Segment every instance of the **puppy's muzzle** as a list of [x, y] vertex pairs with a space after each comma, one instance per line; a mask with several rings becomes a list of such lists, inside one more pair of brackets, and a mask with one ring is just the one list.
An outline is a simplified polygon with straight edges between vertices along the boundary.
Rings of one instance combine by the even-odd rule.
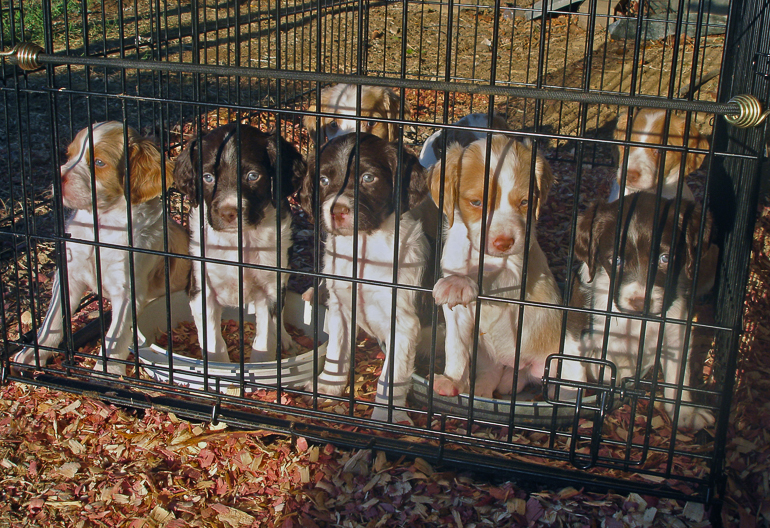
[[346, 228], [350, 226], [351, 220], [351, 211], [349, 207], [343, 204], [336, 203], [332, 206], [331, 213], [333, 223], [333, 227], [338, 229], [342, 228]]
[[515, 241], [511, 236], [501, 235], [494, 238], [491, 242], [491, 246], [497, 251], [501, 253], [504, 253], [510, 250], [514, 246]]
[[216, 230], [236, 230], [238, 226], [238, 220], [239, 214], [244, 214], [244, 208], [246, 204], [239, 208], [236, 200], [232, 199], [225, 199], [223, 200], [213, 200], [211, 207], [211, 225]]

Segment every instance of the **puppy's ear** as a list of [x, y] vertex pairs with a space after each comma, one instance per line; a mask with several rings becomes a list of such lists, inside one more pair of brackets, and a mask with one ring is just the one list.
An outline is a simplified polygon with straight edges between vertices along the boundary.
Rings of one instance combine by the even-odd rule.
[[[130, 177], [130, 188], [131, 204], [141, 204], [162, 194], [163, 187], [161, 168], [163, 164], [162, 155], [156, 145], [151, 141], [140, 136], [135, 131], [129, 131], [129, 146], [128, 150]], [[168, 171], [165, 175], [166, 179], [166, 188], [171, 184], [172, 174]]]
[[[459, 177], [464, 149], [458, 142], [448, 146], [445, 158], [446, 162], [446, 169], [443, 174], [444, 180], [443, 211], [447, 218], [449, 227], [453, 226], [454, 220], [454, 214], [459, 192]], [[429, 169], [427, 177], [431, 195], [437, 206], [440, 205], [440, 197], [442, 177], [442, 163], [440, 159]]]
[[[307, 131], [311, 144], [314, 144], [316, 141], [316, 124], [318, 118], [314, 115], [306, 115], [301, 119]], [[308, 108], [308, 112], [316, 112], [316, 106], [312, 103]]]
[[535, 218], [539, 218], [540, 212], [543, 205], [547, 199], [554, 181], [554, 176], [550, 166], [542, 154], [539, 151], [535, 163], [535, 173], [537, 185], [536, 196]]
[[707, 211], [702, 240], [698, 237], [700, 229], [700, 222], [702, 211], [700, 205], [687, 204], [683, 201], [679, 217], [679, 229], [684, 231], [686, 251], [685, 272], [689, 279], [693, 278], [697, 254], [700, 247], [701, 255], [701, 263], [706, 258], [711, 248], [713, 225], [713, 220], [711, 214]]
[[[397, 94], [392, 90], [386, 88], [383, 92], [382, 103], [385, 116], [389, 119], [399, 119], [399, 114], [402, 101], [398, 94]], [[387, 127], [388, 131], [388, 142], [398, 141], [399, 126], [394, 123], [389, 123]], [[404, 118], [408, 118], [411, 117], [411, 111], [409, 105], [404, 102]]]
[[[401, 161], [401, 212], [403, 213], [423, 202], [429, 194], [427, 179], [427, 173], [420, 164], [418, 158], [411, 152], [404, 148], [402, 152]], [[397, 162], [398, 158], [398, 147], [397, 143], [391, 143], [392, 153], [392, 170], [395, 174], [398, 166]]]
[[629, 115], [627, 110], [622, 110], [618, 115], [615, 129], [614, 134], [614, 139], [621, 141], [625, 141], [626, 137], [627, 126], [632, 123], [628, 123]]
[[[281, 184], [281, 193], [280, 200], [285, 200], [294, 193], [307, 169], [306, 164], [302, 157], [293, 145], [274, 132], [271, 132], [267, 144], [267, 152], [273, 171], [274, 176], [278, 177], [280, 172]], [[280, 171], [277, 165], [279, 148], [280, 150]], [[274, 207], [277, 207], [275, 192], [272, 198]]]
[[196, 207], [199, 205], [198, 198], [198, 176], [197, 174], [198, 140], [193, 140], [187, 146], [179, 155], [176, 159], [173, 172], [173, 177], [174, 183], [177, 189], [189, 199], [191, 207]]
[[[709, 141], [699, 133], [694, 123], [691, 123], [689, 131], [689, 137], [687, 143], [687, 147], [691, 149], [699, 149], [708, 151], [709, 147]], [[706, 154], [689, 152], [686, 159], [685, 166], [685, 175], [690, 174], [698, 169], [702, 164], [706, 158]], [[684, 126], [681, 133], [684, 134]]]
[[578, 216], [575, 237], [574, 251], [576, 257], [587, 265], [589, 273], [589, 282], [593, 280], [596, 272], [599, 244], [603, 228], [603, 223], [597, 220], [597, 211], [604, 202], [600, 201], [590, 205], [586, 210]]
[[299, 199], [300, 205], [307, 215], [310, 222], [314, 222], [313, 215], [314, 210], [313, 205], [314, 182], [316, 178], [316, 152], [311, 150], [308, 155], [305, 173], [299, 188]]

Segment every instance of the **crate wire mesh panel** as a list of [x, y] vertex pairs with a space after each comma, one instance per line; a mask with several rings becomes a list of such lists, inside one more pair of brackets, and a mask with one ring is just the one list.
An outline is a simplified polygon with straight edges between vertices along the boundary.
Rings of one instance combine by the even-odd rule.
[[[272, 428], [354, 447], [368, 446], [451, 463], [702, 501], [714, 500], [720, 477], [749, 250], [744, 233], [752, 230], [760, 155], [759, 132], [729, 129], [719, 115], [731, 112], [724, 103], [730, 96], [748, 91], [767, 101], [768, 81], [754, 75], [745, 56], [722, 62], [731, 38], [726, 7], [715, 3], [646, 3], [621, 9], [600, 0], [560, 8], [544, 3], [366, 2], [132, 3], [126, 2], [3, 2], [1, 43], [5, 52], [23, 40], [42, 44], [42, 69], [25, 73], [8, 58], [3, 58], [3, 123], [0, 128], [4, 165], [2, 236], [4, 377], [74, 391], [88, 390], [125, 405], [168, 407], [191, 417]], [[248, 363], [252, 336], [243, 330], [254, 317], [244, 296], [226, 314], [233, 352], [230, 365], [183, 356], [186, 337], [196, 333], [185, 292], [165, 296], [146, 309], [130, 302], [131, 321], [135, 316], [128, 361], [106, 360], [127, 370], [121, 378], [94, 368], [111, 321], [110, 304], [100, 302], [101, 286], [73, 305], [65, 303], [62, 341], [49, 364], [10, 365], [14, 353], [35, 343], [51, 298], [53, 270], [73, 267], [64, 256], [68, 245], [92, 247], [99, 256], [112, 248], [102, 240], [74, 240], [67, 235], [60, 167], [68, 164], [67, 146], [83, 128], [90, 148], [101, 122], [114, 120], [132, 126], [173, 160], [218, 126], [234, 123], [235, 144], [250, 125], [289, 142], [312, 168], [318, 188], [325, 121], [334, 118], [322, 105], [322, 91], [335, 83], [349, 83], [357, 95], [371, 85], [394, 88], [402, 103], [392, 115], [368, 116], [360, 94], [352, 110], [357, 145], [370, 125], [389, 125], [397, 131], [394, 146], [401, 170], [409, 151], [417, 154], [430, 136], [469, 114], [502, 115], [509, 129], [500, 135], [531, 142], [532, 161], [543, 155], [556, 178], [548, 196], [542, 196], [540, 215], [527, 214], [527, 238], [539, 241], [564, 298], [550, 305], [568, 319], [573, 276], [580, 263], [575, 246], [579, 218], [594, 201], [607, 199], [619, 164], [628, 165], [633, 137], [612, 135], [619, 113], [630, 108], [657, 107], [675, 111], [710, 140], [709, 147], [668, 144], [661, 152], [707, 155], [710, 161], [678, 187], [674, 211], [686, 209], [685, 188], [712, 207], [722, 258], [714, 289], [703, 296], [687, 295], [685, 316], [665, 324], [686, 329], [695, 380], [664, 381], [659, 363], [609, 380], [614, 367], [604, 350], [594, 365], [606, 368], [596, 384], [575, 383], [561, 373], [570, 358], [550, 361], [546, 383], [535, 379], [524, 392], [475, 399], [476, 383], [457, 397], [442, 397], [433, 389], [443, 367], [443, 309], [433, 304], [405, 406], [379, 401], [386, 420], [370, 419], [385, 348], [379, 340], [350, 328], [348, 387], [341, 396], [328, 396], [314, 381], [324, 362], [324, 282], [334, 279], [323, 268], [324, 241], [319, 190], [313, 191], [310, 211], [301, 211], [297, 195], [277, 205], [293, 219], [289, 264], [278, 268], [245, 262], [242, 250], [232, 263], [197, 254], [182, 259], [205, 267], [229, 266], [231, 280], [243, 282], [244, 274], [263, 267], [278, 290], [287, 279], [287, 296], [278, 298], [278, 320], [292, 324], [292, 339], [307, 345], [299, 356], [254, 366]], [[164, 186], [159, 199], [169, 214], [162, 223], [163, 244], [157, 251], [133, 246], [130, 262], [144, 255], [161, 254], [165, 279], [170, 273], [169, 223], [188, 225], [191, 198]], [[694, 429], [672, 425], [672, 418], [695, 408], [712, 413], [716, 423]], [[152, 366], [137, 352], [179, 325], [180, 344], [157, 344]], [[438, 280], [441, 251], [452, 251], [445, 232], [434, 228], [436, 264], [425, 271]], [[502, 300], [482, 290], [482, 302], [512, 304], [533, 310], [538, 304], [520, 296]], [[406, 290], [429, 296], [432, 287], [390, 281], [394, 297]], [[665, 388], [685, 386], [694, 401], [672, 401]], [[471, 375], [478, 366], [479, 330], [471, 338]], [[653, 327], [660, 318], [647, 305], [636, 318]], [[761, 24], [749, 28], [742, 38], [764, 40]], [[130, 298], [136, 297], [138, 268], [131, 266]], [[393, 423], [394, 411], [406, 411], [413, 424]], [[188, 230], [203, 233], [207, 221], [203, 214]], [[236, 149], [237, 166], [247, 162], [244, 149]], [[245, 200], [243, 183], [236, 185], [239, 207]], [[484, 192], [490, 194], [490, 167], [486, 165]], [[620, 235], [614, 241], [614, 256], [624, 251]], [[487, 122], [465, 129], [486, 134]], [[171, 183], [172, 169], [161, 170], [163, 182]], [[665, 209], [660, 187], [655, 211]], [[354, 167], [364, 162], [361, 153], [350, 158]], [[129, 162], [123, 160], [127, 181], [133, 176]], [[732, 13], [744, 13], [747, 6], [732, 4]], [[368, 280], [346, 280], [359, 289]], [[312, 286], [309, 303], [298, 300]], [[437, 158], [446, 164], [448, 146]]]

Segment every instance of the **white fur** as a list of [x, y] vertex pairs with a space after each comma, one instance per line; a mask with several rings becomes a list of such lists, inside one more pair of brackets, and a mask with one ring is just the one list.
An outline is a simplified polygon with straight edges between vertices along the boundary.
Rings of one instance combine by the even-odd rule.
[[[436, 303], [443, 306], [447, 329], [446, 344], [446, 368], [443, 376], [436, 376], [434, 386], [439, 393], [449, 395], [467, 391], [469, 387], [471, 354], [474, 339], [479, 336], [475, 396], [490, 398], [495, 390], [504, 394], [511, 394], [514, 369], [518, 357], [518, 391], [530, 382], [538, 382], [542, 377], [547, 355], [558, 352], [558, 345], [552, 350], [544, 349], [535, 342], [544, 331], [552, 337], [558, 336], [561, 327], [559, 310], [528, 307], [524, 309], [523, 326], [519, 327], [519, 305], [514, 303], [482, 301], [479, 328], [474, 330], [478, 288], [477, 282], [479, 253], [470, 240], [468, 227], [462, 221], [456, 221], [447, 231], [442, 260], [443, 276], [434, 287], [434, 296]], [[505, 299], [520, 300], [524, 259], [523, 246], [521, 251], [501, 257], [485, 255], [482, 288], [482, 294]], [[557, 286], [533, 231], [530, 238], [527, 299], [532, 300], [532, 289], [538, 287], [542, 298], [537, 301], [559, 306], [561, 300]], [[521, 336], [521, 349], [516, 347], [519, 332]]]
[[[416, 346], [420, 331], [420, 323], [416, 313], [414, 290], [392, 288], [394, 268], [393, 256], [395, 244], [399, 246], [397, 283], [401, 285], [420, 286], [428, 255], [428, 245], [419, 222], [406, 212], [399, 220], [400, 238], [397, 242], [394, 237], [396, 220], [395, 214], [390, 215], [378, 229], [368, 234], [358, 234], [356, 259], [353, 250], [354, 237], [329, 234], [325, 244], [324, 273], [341, 277], [340, 279], [328, 279], [329, 303], [327, 319], [329, 326], [329, 344], [327, 349], [324, 370], [318, 379], [318, 390], [326, 394], [341, 395], [348, 383], [350, 359], [351, 339], [355, 337], [352, 318], [354, 289], [356, 302], [356, 325], [383, 344], [386, 357], [378, 384], [375, 403], [388, 404], [391, 392], [394, 406], [405, 406], [415, 359]], [[371, 417], [378, 420], [387, 420], [387, 408], [376, 407]], [[412, 422], [404, 411], [393, 411], [393, 422]], [[383, 282], [382, 286], [357, 283], [348, 280], [354, 278]], [[395, 346], [391, 342], [391, 323], [395, 319]], [[397, 297], [395, 318], [391, 311], [394, 291]], [[388, 382], [391, 365], [393, 366], [393, 386]], [[324, 205], [324, 215], [328, 215], [329, 200]]]
[[[82, 130], [69, 149], [70, 157], [61, 168], [62, 201], [65, 207], [77, 209], [64, 227], [70, 238], [65, 242], [66, 268], [58, 270], [53, 283], [51, 302], [36, 340], [40, 347], [57, 347], [63, 338], [62, 273], [67, 277], [69, 305], [68, 320], [87, 290], [98, 292], [112, 303], [112, 320], [104, 336], [101, 355], [109, 360], [125, 360], [132, 340], [133, 313], [131, 302], [135, 299], [134, 311], [139, 315], [148, 302], [163, 294], [150, 279], [165, 265], [165, 257], [141, 252], [132, 253], [124, 249], [101, 247], [98, 251], [93, 244], [160, 251], [164, 250], [163, 204], [157, 197], [131, 207], [131, 241], [128, 232], [128, 204], [123, 193], [116, 194], [116, 187], [108, 188], [101, 179], [91, 174], [91, 163], [103, 171], [116, 170], [122, 159], [111, 159], [123, 146], [123, 124], [115, 121], [95, 124], [89, 129]], [[27, 365], [45, 365], [54, 352], [49, 349], [28, 347], [16, 354], [14, 360]], [[97, 156], [91, 161], [87, 155], [91, 145], [104, 147], [103, 141], [120, 141], [120, 146], [103, 159]], [[173, 240], [186, 238], [179, 226], [168, 225], [169, 251]], [[107, 372], [125, 376], [125, 365], [114, 361], [108, 361]], [[104, 370], [101, 359], [93, 368], [98, 371]], [[92, 185], [95, 185], [96, 208], [92, 202]], [[145, 338], [138, 333], [138, 344], [143, 344]], [[133, 286], [131, 280], [131, 258], [133, 258]], [[101, 286], [97, 280], [97, 265], [101, 276]], [[158, 163], [162, 163], [162, 156], [156, 151]], [[116, 173], [109, 173], [109, 177], [118, 180]]]
[[[239, 282], [238, 263], [272, 267], [288, 268], [288, 251], [291, 245], [291, 219], [288, 214], [280, 223], [281, 256], [279, 264], [277, 257], [276, 212], [272, 205], [268, 205], [264, 217], [256, 228], [243, 225], [241, 238], [236, 230], [214, 230], [207, 221], [203, 222], [204, 250], [206, 255], [201, 255], [201, 214], [207, 218], [205, 202], [202, 207], [192, 208], [190, 212], [190, 255], [234, 263], [230, 265], [205, 262], [205, 285], [202, 279], [204, 275], [201, 261], [194, 261], [192, 267], [194, 290], [189, 300], [201, 345], [205, 342], [209, 360], [224, 363], [230, 362], [221, 330], [222, 307], [227, 306], [241, 306], [240, 292], [249, 312], [255, 314], [255, 326], [256, 334], [252, 344], [251, 357], [245, 361], [263, 361], [275, 359], [277, 339], [275, 314], [270, 314], [270, 307], [276, 304], [279, 294], [276, 271], [243, 267], [243, 281]], [[282, 347], [287, 348], [293, 346], [293, 341], [282, 326]], [[285, 287], [288, 277], [288, 271], [281, 274], [281, 287]], [[239, 260], [239, 246], [242, 251], [242, 261]], [[206, 341], [202, 336], [206, 328]]]
[[[642, 320], [625, 316], [614, 302], [610, 302], [610, 278], [604, 268], [598, 268], [593, 281], [589, 282], [588, 266], [583, 264], [579, 272], [581, 286], [588, 304], [585, 308], [619, 314], [609, 318], [609, 332], [606, 358], [617, 366], [618, 379], [636, 376], [637, 365], [641, 363], [641, 377], [650, 371], [658, 360], [658, 343], [660, 339], [661, 323], [651, 321], [644, 324]], [[684, 367], [684, 384], [690, 383], [689, 362], [691, 339], [685, 351], [687, 308], [687, 298], [678, 296], [666, 311], [659, 359], [665, 383], [676, 386], [679, 382]], [[580, 337], [568, 334], [564, 353], [586, 357], [600, 358], [604, 344], [604, 334], [608, 316], [593, 313], [590, 318], [590, 327]], [[705, 409], [684, 405], [680, 409], [678, 425], [685, 428], [701, 429], [714, 423], [713, 413]], [[644, 294], [646, 288], [644, 284], [636, 283], [636, 287], [630, 286], [623, 288], [619, 299], [622, 305], [629, 294]], [[650, 312], [659, 314], [662, 308], [662, 288], [656, 287], [652, 296]], [[664, 395], [667, 399], [676, 400], [679, 391], [672, 387], [664, 389]], [[662, 408], [673, 419], [675, 407], [673, 403], [665, 403]], [[682, 402], [692, 402], [690, 391], [681, 391]], [[599, 378], [599, 369], [594, 365], [588, 368], [595, 380]]]
[[[664, 151], [659, 148], [666, 119], [666, 112], [662, 110], [653, 110], [647, 109], [639, 112], [634, 116], [631, 126], [633, 133], [631, 140], [635, 142], [651, 144], [648, 148], [635, 146], [628, 147], [628, 157], [626, 166], [622, 155], [619, 160], [620, 166], [617, 171], [615, 179], [611, 187], [609, 202], [613, 202], [619, 198], [620, 186], [624, 172], [633, 170], [639, 173], [639, 179], [634, 182], [626, 180], [625, 195], [641, 191], [649, 191], [656, 192], [658, 175], [660, 170], [659, 161], [654, 155], [664, 156]], [[667, 159], [677, 159], [668, 172], [664, 174], [661, 192], [662, 198], [671, 199], [676, 198], [681, 172], [681, 155], [675, 151], [665, 153]], [[692, 192], [686, 181], [682, 185], [682, 200], [696, 201]], [[701, 137], [693, 125], [689, 129], [691, 137], [696, 139]], [[616, 138], [625, 141], [625, 130], [616, 131]], [[626, 126], [627, 116], [623, 115], [619, 119], [618, 125]], [[690, 141], [689, 137], [683, 142], [686, 146]], [[675, 116], [670, 116], [671, 120], [680, 119]], [[706, 141], [705, 147], [709, 148]]]
[[[337, 84], [325, 89], [329, 91], [329, 100], [334, 102], [334, 110], [332, 113], [342, 116], [356, 116], [357, 98], [357, 86], [348, 84]], [[350, 133], [356, 132], [356, 125], [359, 121], [355, 119], [346, 119], [339, 117], [324, 127], [327, 140]], [[362, 86], [361, 91], [367, 90], [367, 86]], [[364, 121], [360, 126], [363, 130]]]
[[[55, 347], [64, 338], [61, 291], [61, 272], [66, 273], [69, 287], [69, 309], [74, 310], [86, 291], [98, 291], [96, 276], [97, 259], [95, 246], [78, 242], [95, 242], [97, 228], [94, 224], [92, 211], [77, 210], [72, 218], [68, 220], [65, 231], [72, 236], [65, 244], [67, 270], [57, 270], [52, 289], [52, 298], [45, 318], [38, 334], [38, 344], [42, 347]], [[128, 355], [128, 347], [132, 340], [131, 285], [129, 279], [129, 251], [102, 247], [99, 251], [102, 296], [112, 303], [112, 321], [105, 335], [101, 353], [109, 359], [125, 360]], [[164, 211], [162, 202], [157, 199], [132, 207], [133, 246], [140, 249], [163, 250], [162, 216]], [[98, 241], [100, 245], [129, 246], [127, 227], [127, 206], [125, 200], [119, 200], [110, 210], [98, 211]], [[133, 254], [134, 264], [134, 294], [136, 301], [135, 308], [138, 315], [151, 299], [148, 295], [148, 274], [164, 257], [138, 252]], [[27, 364], [35, 364], [35, 348], [29, 347], [19, 352], [14, 360]], [[125, 365], [108, 361], [108, 373], [125, 375]], [[46, 363], [53, 352], [39, 348], [39, 359], [41, 366]], [[102, 370], [101, 362], [97, 362], [94, 370]], [[143, 338], [139, 335], [139, 345], [143, 344]]]

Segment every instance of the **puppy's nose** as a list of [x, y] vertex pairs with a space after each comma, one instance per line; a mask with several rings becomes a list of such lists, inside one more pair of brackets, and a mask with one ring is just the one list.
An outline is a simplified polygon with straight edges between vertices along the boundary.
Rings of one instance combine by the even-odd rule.
[[513, 246], [514, 242], [513, 238], [506, 236], [497, 236], [492, 242], [492, 246], [497, 250], [501, 252], [507, 251]]
[[630, 309], [635, 312], [642, 312], [644, 308], [645, 296], [636, 296], [628, 299], [628, 304]]
[[341, 204], [335, 204], [332, 208], [332, 214], [335, 215], [347, 215], [350, 213], [350, 209], [346, 206]]
[[634, 183], [638, 182], [641, 177], [641, 175], [639, 171], [635, 169], [629, 169], [627, 170], [627, 174], [626, 181], [629, 183]]
[[230, 224], [234, 223], [237, 217], [237, 208], [233, 206], [227, 205], [229, 206], [224, 206], [219, 209], [219, 215], [221, 219], [225, 222]]

